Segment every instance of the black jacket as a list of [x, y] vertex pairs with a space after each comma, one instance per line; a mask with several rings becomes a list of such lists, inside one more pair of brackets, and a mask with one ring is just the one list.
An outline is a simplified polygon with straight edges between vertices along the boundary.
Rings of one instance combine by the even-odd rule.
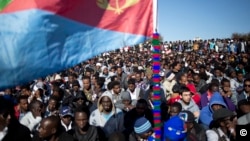
[[2, 141], [29, 141], [33, 140], [31, 138], [31, 133], [29, 129], [25, 126], [21, 125], [16, 119], [12, 119], [10, 122], [10, 123], [8, 127], [8, 132], [4, 138], [3, 137]]

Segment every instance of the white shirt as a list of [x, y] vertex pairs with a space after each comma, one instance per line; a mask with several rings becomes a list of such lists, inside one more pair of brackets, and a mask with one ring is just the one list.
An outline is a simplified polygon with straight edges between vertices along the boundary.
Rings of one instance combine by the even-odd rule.
[[131, 100], [137, 100], [136, 90], [133, 91], [135, 92], [132, 92], [130, 91]]
[[70, 123], [68, 127], [62, 122], [62, 119], [61, 122], [62, 126], [66, 129], [66, 132], [70, 130], [71, 128], [72, 130], [72, 120]]
[[[207, 141], [218, 141], [219, 139], [219, 137], [217, 133], [213, 130], [207, 130], [206, 133], [207, 137]], [[226, 141], [230, 141], [230, 140], [227, 135], [225, 135], [223, 131], [219, 128], [217, 128], [219, 135], [220, 133], [220, 137], [222, 137], [224, 135], [226, 139]]]
[[3, 131], [0, 132], [0, 141], [5, 137], [8, 132], [8, 127], [5, 127]]
[[32, 114], [31, 112], [28, 112], [20, 121], [21, 124], [29, 128], [31, 132], [32, 131], [33, 131], [36, 125], [38, 125], [42, 119], [42, 117], [37, 117], [35, 118]]

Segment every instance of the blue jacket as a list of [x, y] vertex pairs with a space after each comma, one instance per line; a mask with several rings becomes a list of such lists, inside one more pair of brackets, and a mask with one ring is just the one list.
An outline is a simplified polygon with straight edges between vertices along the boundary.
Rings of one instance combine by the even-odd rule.
[[208, 127], [209, 127], [209, 125], [213, 119], [212, 116], [213, 114], [212, 105], [217, 104], [219, 104], [225, 107], [226, 109], [227, 107], [227, 106], [223, 99], [223, 98], [220, 93], [216, 92], [217, 93], [214, 93], [210, 100], [210, 101], [209, 105], [206, 106], [202, 108], [202, 109], [200, 113], [200, 122], [204, 125]]

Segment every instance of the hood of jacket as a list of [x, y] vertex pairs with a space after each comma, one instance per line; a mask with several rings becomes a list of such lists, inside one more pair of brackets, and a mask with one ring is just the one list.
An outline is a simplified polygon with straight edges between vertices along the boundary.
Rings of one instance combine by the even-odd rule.
[[209, 105], [210, 110], [213, 112], [212, 107], [212, 105], [217, 104], [221, 105], [225, 108], [228, 108], [225, 102], [224, 101], [223, 97], [222, 96], [219, 92], [215, 92], [215, 94], [214, 92], [210, 100]]
[[106, 96], [107, 97], [111, 100], [112, 106], [112, 111], [116, 110], [115, 109], [114, 102], [113, 104], [112, 97], [112, 93], [109, 91], [105, 91], [98, 100], [97, 105], [98, 110], [101, 112], [103, 112], [103, 107], [101, 103], [100, 103], [102, 98]]

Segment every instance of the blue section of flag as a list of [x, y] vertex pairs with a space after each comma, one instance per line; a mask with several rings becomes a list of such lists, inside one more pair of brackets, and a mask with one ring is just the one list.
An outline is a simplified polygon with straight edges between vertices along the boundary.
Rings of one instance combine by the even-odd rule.
[[18, 85], [29, 82], [39, 77], [43, 77], [49, 74], [57, 72], [73, 66], [104, 52], [139, 43], [144, 41], [147, 37], [142, 36], [96, 28], [61, 17], [45, 11], [33, 9], [31, 10], [8, 14], [1, 14], [0, 17], [0, 89], [2, 89]]

